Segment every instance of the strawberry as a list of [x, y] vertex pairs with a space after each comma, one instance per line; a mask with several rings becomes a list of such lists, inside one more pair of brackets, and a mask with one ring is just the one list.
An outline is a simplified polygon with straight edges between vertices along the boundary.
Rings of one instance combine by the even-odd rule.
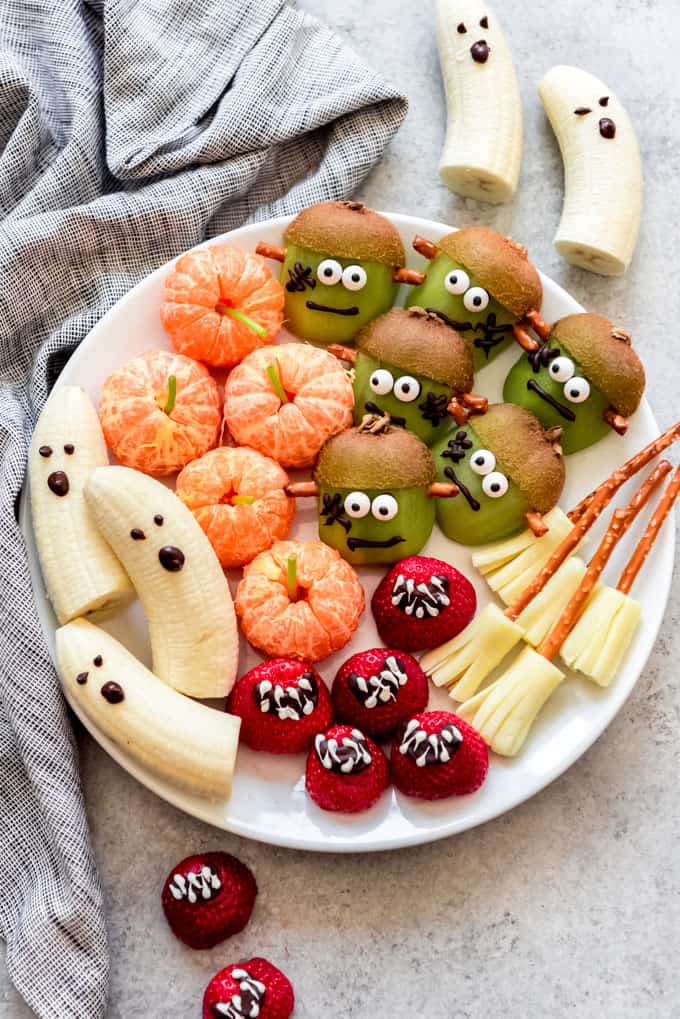
[[393, 741], [391, 748], [391, 767], [394, 784], [403, 794], [429, 800], [439, 799], [454, 795], [464, 795], [475, 791], [483, 784], [488, 768], [488, 752], [486, 744], [478, 732], [455, 714], [444, 711], [431, 711], [414, 715], [402, 728]]
[[375, 648], [354, 654], [341, 666], [334, 680], [331, 693], [336, 718], [359, 729], [376, 740], [390, 738], [402, 722], [427, 706], [429, 692], [427, 678], [416, 660], [406, 653], [384, 648]]
[[291, 983], [281, 971], [264, 958], [253, 958], [246, 961], [230, 965], [218, 972], [209, 983], [204, 994], [202, 1019], [249, 1019], [253, 1017], [260, 1019], [288, 1019], [294, 1009], [294, 993]]
[[334, 725], [323, 734], [316, 735], [313, 749], [309, 753], [306, 771], [306, 788], [310, 797], [324, 810], [354, 813], [368, 809], [376, 802], [389, 784], [389, 767], [387, 759], [380, 748], [359, 730], [349, 725]]
[[237, 681], [229, 698], [228, 711], [241, 718], [240, 739], [254, 750], [281, 754], [306, 752], [310, 747], [316, 734], [325, 730], [332, 723], [332, 708], [329, 692], [323, 680], [313, 667], [298, 660], [279, 658], [266, 661], [253, 668]]
[[372, 610], [380, 637], [386, 645], [409, 651], [417, 651], [437, 646], [454, 637], [468, 625], [476, 612], [476, 592], [467, 578], [451, 565], [439, 559], [421, 556], [413, 556], [403, 559], [391, 568], [375, 590], [371, 603]]
[[200, 949], [211, 948], [242, 930], [249, 921], [257, 892], [257, 886], [251, 870], [236, 858], [223, 852], [212, 852], [187, 857], [174, 867], [165, 882], [162, 893], [162, 907], [169, 925], [176, 937], [191, 948]]

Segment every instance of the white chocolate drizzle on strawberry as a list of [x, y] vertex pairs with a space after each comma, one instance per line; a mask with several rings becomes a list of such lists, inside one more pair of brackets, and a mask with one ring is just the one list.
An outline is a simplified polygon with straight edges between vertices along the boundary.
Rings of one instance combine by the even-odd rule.
[[334, 737], [327, 738], [322, 734], [318, 734], [315, 739], [315, 748], [318, 759], [325, 769], [341, 774], [356, 774], [369, 766], [372, 760], [372, 756], [364, 736], [358, 729], [353, 729], [350, 736], [344, 736], [339, 743]]
[[174, 875], [169, 887], [170, 892], [177, 901], [186, 899], [192, 904], [196, 904], [199, 900], [210, 901], [221, 888], [222, 884], [217, 874], [208, 865], [204, 865], [200, 872], [190, 872], [186, 876], [178, 872]]
[[216, 1019], [254, 1019], [258, 1016], [266, 994], [266, 988], [264, 984], [254, 978], [244, 969], [234, 969], [231, 973], [232, 979], [239, 983], [239, 993], [232, 996], [229, 1002], [217, 1002], [212, 1007], [212, 1012]]
[[283, 686], [274, 684], [268, 679], [261, 680], [253, 689], [253, 696], [261, 712], [267, 714], [276, 714], [280, 720], [299, 721], [313, 712], [318, 703], [318, 687], [316, 679], [312, 672], [306, 671], [300, 677], [296, 686]]
[[463, 741], [463, 737], [459, 729], [452, 723], [446, 724], [439, 733], [428, 733], [420, 727], [419, 722], [415, 718], [410, 720], [406, 728], [399, 747], [400, 753], [411, 757], [419, 768], [430, 764], [447, 763], [456, 752]]
[[391, 601], [393, 606], [400, 609], [408, 616], [413, 616], [419, 620], [427, 616], [434, 618], [438, 616], [441, 610], [450, 604], [449, 591], [449, 578], [443, 574], [432, 574], [428, 583], [423, 582], [417, 583], [411, 578], [405, 578], [403, 574], [399, 574], [393, 584]]
[[379, 673], [366, 677], [362, 676], [355, 672], [350, 673], [348, 680], [349, 688], [362, 705], [368, 709], [372, 709], [390, 701], [396, 701], [399, 689], [406, 684], [408, 678], [405, 669], [404, 661], [393, 656], [389, 656], [384, 659], [382, 668]]

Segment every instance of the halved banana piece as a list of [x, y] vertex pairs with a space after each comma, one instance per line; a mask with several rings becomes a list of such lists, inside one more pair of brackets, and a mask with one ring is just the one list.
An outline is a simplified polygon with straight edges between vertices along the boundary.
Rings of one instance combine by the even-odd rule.
[[34, 535], [47, 594], [59, 622], [64, 623], [76, 617], [96, 613], [102, 614], [132, 600], [134, 592], [128, 576], [99, 531], [83, 496], [84, 485], [93, 470], [108, 463], [107, 449], [96, 410], [84, 390], [75, 386], [59, 386], [53, 390], [37, 422], [29, 453], [30, 500]]
[[629, 115], [611, 89], [593, 75], [576, 67], [561, 65], [551, 69], [539, 84], [539, 94], [558, 141], [563, 157], [565, 177], [565, 194], [561, 220], [554, 241], [557, 251], [570, 263], [603, 275], [619, 275], [624, 273], [630, 263], [637, 239], [642, 201], [642, 170], [638, 142]]
[[497, 17], [486, 2], [479, 0], [437, 0], [437, 41], [447, 104], [447, 131], [439, 168], [442, 181], [456, 193], [494, 204], [509, 201], [516, 191], [521, 161], [523, 125], [521, 97], [511, 53]]
[[142, 603], [148, 622], [153, 658], [153, 672], [168, 685], [183, 693], [196, 698], [217, 698], [226, 696], [234, 684], [238, 662], [238, 638], [234, 609], [227, 581], [212, 546], [193, 515], [171, 490], [157, 480], [130, 468], [110, 466], [99, 468], [92, 473], [85, 486], [85, 497], [100, 530], [127, 571]]
[[56, 645], [58, 668], [62, 683], [69, 696], [90, 722], [127, 755], [161, 778], [196, 795], [214, 800], [223, 800], [230, 797], [241, 719], [198, 703], [174, 691], [155, 676], [121, 644], [105, 631], [82, 619], [77, 619], [56, 630]]
[[608, 687], [614, 678], [637, 630], [641, 616], [641, 605], [630, 597], [606, 585], [601, 585], [594, 593], [583, 614], [562, 647], [561, 657], [569, 667], [582, 673], [602, 687]]

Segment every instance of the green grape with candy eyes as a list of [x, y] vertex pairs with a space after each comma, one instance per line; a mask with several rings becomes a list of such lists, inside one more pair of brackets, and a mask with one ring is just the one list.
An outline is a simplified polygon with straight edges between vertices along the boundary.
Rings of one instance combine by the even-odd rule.
[[612, 427], [619, 431], [625, 430], [626, 420], [638, 407], [644, 390], [645, 378], [642, 365], [632, 348], [627, 334], [613, 327], [608, 319], [590, 312], [566, 317], [555, 323], [546, 339], [532, 351], [525, 352], [511, 369], [504, 383], [503, 398], [530, 411], [548, 428], [558, 426], [562, 429], [561, 444], [566, 455], [589, 447], [609, 433]]
[[456, 428], [432, 449], [438, 479], [455, 483], [461, 491], [456, 498], [437, 502], [437, 521], [443, 533], [450, 539], [465, 545], [479, 545], [509, 537], [533, 523], [556, 505], [563, 487], [565, 474], [564, 462], [559, 444], [559, 429], [546, 432], [530, 412], [508, 404], [490, 405], [486, 413], [470, 418], [465, 425]]
[[399, 232], [385, 217], [357, 202], [328, 202], [316, 204], [302, 210], [284, 232], [285, 249], [263, 244], [257, 246], [258, 253], [283, 261], [280, 279], [285, 289], [285, 318], [287, 327], [296, 335], [317, 344], [351, 343], [359, 330], [369, 322], [391, 308], [396, 299], [400, 283], [414, 283], [422, 280], [422, 274], [404, 268], [405, 253]]
[[524, 248], [491, 228], [478, 226], [466, 228], [446, 235], [436, 245], [420, 237], [413, 241], [415, 249], [430, 259], [425, 281], [409, 293], [406, 304], [437, 310], [469, 341], [474, 353], [474, 369], [478, 371], [508, 347], [513, 337], [513, 326], [531, 312], [539, 310], [542, 299], [542, 286], [538, 272], [529, 260]]

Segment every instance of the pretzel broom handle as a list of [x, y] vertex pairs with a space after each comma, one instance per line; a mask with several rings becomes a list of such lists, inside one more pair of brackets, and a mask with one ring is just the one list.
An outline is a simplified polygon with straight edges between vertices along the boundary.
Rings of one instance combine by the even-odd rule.
[[600, 577], [615, 548], [656, 488], [672, 468], [669, 462], [663, 460], [650, 474], [625, 508], [615, 510], [607, 530], [589, 563], [581, 583], [552, 629], [537, 651], [550, 662], [558, 654], [564, 642], [583, 612], [587, 600]]
[[671, 510], [680, 491], [680, 467], [678, 467], [663, 494], [652, 516], [649, 521], [644, 533], [622, 573], [617, 588], [623, 595], [628, 595], [651, 549], [666, 518]]

